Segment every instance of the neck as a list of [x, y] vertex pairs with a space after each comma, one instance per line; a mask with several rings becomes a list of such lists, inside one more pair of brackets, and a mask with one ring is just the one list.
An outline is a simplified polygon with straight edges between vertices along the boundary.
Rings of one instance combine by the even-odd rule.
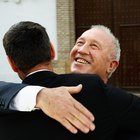
[[100, 77], [105, 84], [107, 84], [108, 80], [108, 75], [104, 75], [106, 74], [102, 75], [98, 73], [99, 74], [95, 73], [96, 74]]
[[103, 80], [106, 85], [108, 81], [108, 79], [101, 79]]
[[39, 64], [29, 70], [25, 72], [19, 70], [18, 73], [19, 77], [23, 80], [25, 77], [31, 73], [33, 73], [33, 72], [46, 69], [50, 71], [53, 71], [53, 68], [51, 63], [47, 64]]

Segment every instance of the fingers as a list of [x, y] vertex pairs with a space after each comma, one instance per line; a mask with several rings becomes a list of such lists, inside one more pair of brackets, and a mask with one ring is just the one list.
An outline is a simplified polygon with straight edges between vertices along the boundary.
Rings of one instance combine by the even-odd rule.
[[77, 118], [77, 117], [72, 114], [70, 114], [70, 117], [68, 119], [70, 123], [74, 126], [76, 126], [74, 127], [78, 129], [76, 130], [79, 130], [83, 132], [84, 133], [88, 133], [89, 131], [93, 131], [95, 129], [95, 125], [93, 124], [94, 123], [89, 120], [85, 118], [87, 117], [84, 117], [81, 113], [80, 117]]
[[[76, 103], [74, 104], [75, 108], [81, 112], [81, 113], [76, 115], [79, 115], [75, 117], [77, 117], [81, 114], [82, 115], [81, 118], [83, 115], [84, 118], [82, 119], [86, 118], [90, 119], [92, 121], [96, 120], [95, 119], [93, 114], [85, 107], [80, 103], [79, 102], [75, 100]], [[87, 117], [84, 117], [85, 116]]]
[[94, 117], [91, 112], [88, 111], [83, 105], [78, 102], [77, 102], [74, 104], [75, 110], [72, 110], [74, 111], [70, 113], [72, 114], [70, 114], [68, 119], [71, 123], [72, 124], [78, 129], [85, 133], [89, 133], [87, 132], [92, 131], [95, 129], [95, 126], [93, 122], [94, 121]]
[[80, 92], [82, 88], [82, 84], [80, 84], [77, 86], [65, 87], [70, 94], [75, 94]]
[[[89, 130], [93, 131], [95, 129], [95, 125], [93, 123], [94, 119], [95, 119], [92, 113], [85, 107], [80, 103], [73, 98], [73, 102], [75, 110], [75, 112], [73, 111], [71, 115], [73, 115], [74, 118], [78, 118], [77, 119], [73, 119], [76, 121], [72, 121], [74, 120], [69, 118], [69, 121], [80, 130], [85, 133], [89, 132], [87, 131]], [[76, 93], [80, 92], [80, 91], [82, 88], [82, 84], [77, 85], [79, 86], [71, 87], [67, 87], [67, 89], [69, 92], [70, 93], [74, 93], [78, 92]]]
[[66, 118], [62, 118], [64, 119], [60, 121], [61, 124], [71, 132], [71, 133], [76, 134], [78, 131], [79, 130], [84, 133], [87, 133], [92, 130], [92, 132], [95, 128], [95, 125], [93, 123], [89, 122], [91, 123], [90, 126], [90, 127], [83, 123], [77, 118], [72, 114], [69, 114], [64, 117]]
[[77, 133], [78, 131], [79, 130], [84, 133], [88, 133], [89, 131], [93, 131], [95, 128], [95, 126], [93, 122], [94, 121], [94, 117], [91, 112], [87, 110], [84, 106], [74, 99], [71, 101], [74, 102], [70, 105], [69, 106], [65, 105], [66, 109], [65, 110], [65, 117], [61, 118], [64, 120], [61, 120], [62, 124], [63, 125], [70, 131], [73, 133]]
[[[82, 131], [84, 133], [88, 133], [89, 131], [93, 131], [95, 128], [95, 126], [93, 122], [94, 118], [94, 117], [91, 112], [87, 109], [80, 103], [71, 96], [68, 91], [67, 88], [71, 91], [74, 92], [82, 89], [82, 85], [80, 85], [76, 87], [62, 87], [57, 88], [47, 89], [42, 90], [43, 93], [42, 94], [40, 93], [37, 100], [38, 102], [38, 107], [46, 114], [59, 122], [71, 132], [75, 134], [76, 132], [77, 134], [78, 130]], [[78, 87], [78, 90], [77, 89]]]
[[60, 121], [61, 124], [72, 133], [75, 134], [78, 132], [78, 129], [71, 124], [67, 119], [64, 119], [62, 122]]

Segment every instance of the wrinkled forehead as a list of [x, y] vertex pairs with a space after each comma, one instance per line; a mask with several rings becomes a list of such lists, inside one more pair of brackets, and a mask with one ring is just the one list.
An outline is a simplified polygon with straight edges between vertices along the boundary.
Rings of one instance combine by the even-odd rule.
[[100, 29], [90, 29], [86, 31], [79, 37], [84, 37], [87, 38], [85, 37], [95, 40], [96, 39], [100, 41], [105, 40], [111, 40], [109, 35], [105, 32]]
[[97, 42], [104, 47], [105, 45], [105, 47], [109, 46], [107, 47], [112, 47], [113, 43], [111, 36], [104, 31], [103, 31], [100, 29], [90, 29], [86, 31], [78, 38], [84, 39], [88, 41], [94, 42], [95, 40]]

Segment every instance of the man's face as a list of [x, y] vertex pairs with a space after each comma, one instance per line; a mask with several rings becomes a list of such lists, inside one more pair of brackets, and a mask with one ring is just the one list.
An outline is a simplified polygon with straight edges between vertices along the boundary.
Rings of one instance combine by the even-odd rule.
[[109, 72], [110, 67], [112, 60], [111, 62], [110, 54], [112, 53], [112, 49], [113, 45], [112, 40], [109, 38], [111, 37], [101, 30], [97, 29], [90, 29], [83, 33], [77, 40], [75, 45], [71, 51], [70, 55], [71, 59], [71, 72], [76, 73], [83, 73], [98, 74], [103, 80], [106, 79]]

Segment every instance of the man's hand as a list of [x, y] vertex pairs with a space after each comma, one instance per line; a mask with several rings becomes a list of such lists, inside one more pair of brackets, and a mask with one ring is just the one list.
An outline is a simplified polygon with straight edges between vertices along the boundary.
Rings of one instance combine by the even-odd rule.
[[87, 133], [91, 130], [92, 132], [95, 128], [95, 125], [93, 124], [94, 118], [90, 111], [87, 110], [83, 105], [73, 98], [70, 94], [74, 94], [80, 92], [81, 88], [82, 90], [82, 85], [79, 85], [75, 87], [65, 87], [49, 88], [45, 88], [41, 90], [37, 96], [37, 102], [36, 107], [40, 108], [46, 114], [59, 122], [70, 131], [73, 133], [77, 133], [78, 131], [78, 129], [85, 133]]

